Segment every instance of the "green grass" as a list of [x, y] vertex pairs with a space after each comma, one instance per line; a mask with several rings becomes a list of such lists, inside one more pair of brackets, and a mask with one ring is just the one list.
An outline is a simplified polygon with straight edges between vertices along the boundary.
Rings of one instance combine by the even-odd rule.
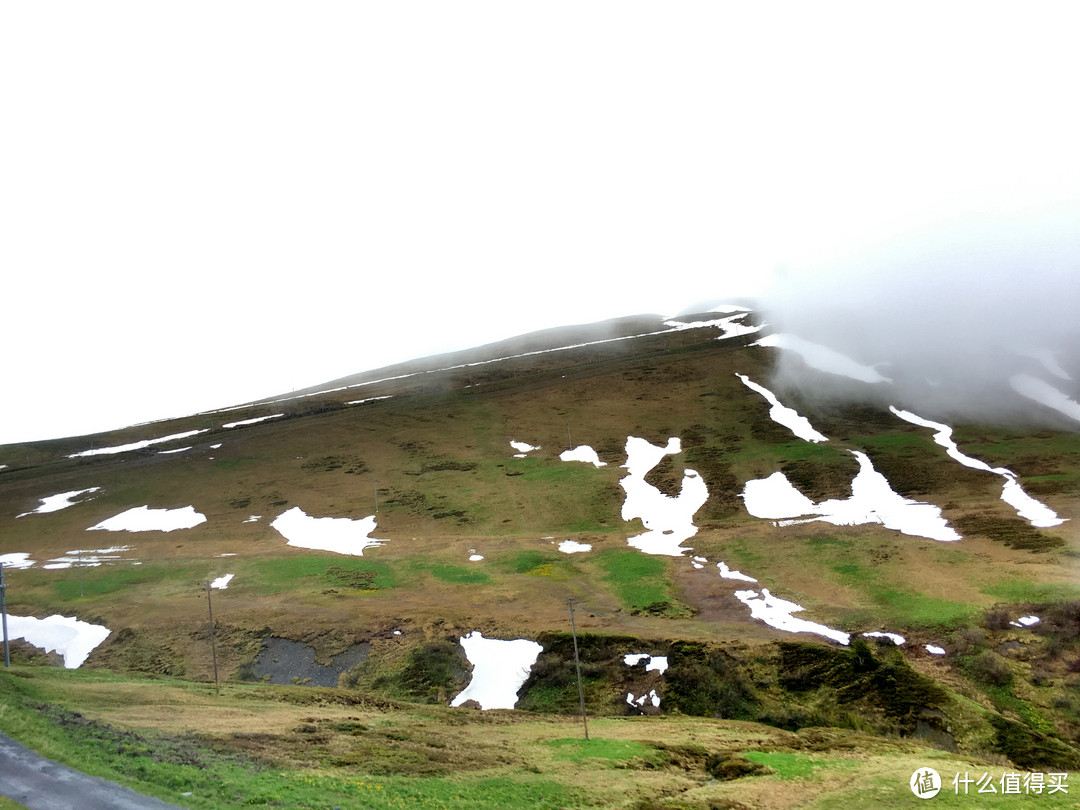
[[591, 737], [588, 741], [583, 738], [565, 738], [548, 741], [546, 744], [556, 749], [554, 759], [580, 762], [587, 758], [597, 758], [618, 761], [624, 761], [639, 757], [654, 760], [659, 760], [657, 749], [643, 743], [634, 741], [616, 740]]
[[1080, 585], [1069, 583], [1037, 583], [1021, 578], [1015, 578], [989, 585], [982, 589], [983, 593], [1006, 602], [1046, 602], [1061, 601], [1080, 598]]
[[606, 549], [594, 557], [605, 573], [604, 579], [627, 610], [654, 613], [659, 615], [678, 616], [689, 614], [688, 609], [673, 596], [671, 584], [667, 571], [669, 562], [667, 557], [642, 554], [632, 549]]
[[338, 555], [297, 554], [283, 557], [256, 560], [248, 564], [253, 569], [250, 580], [257, 591], [263, 594], [273, 594], [317, 587], [352, 587], [364, 591], [364, 580], [368, 579], [375, 590], [385, 590], [401, 584], [401, 577], [396, 567], [386, 562], [351, 558]]
[[418, 570], [426, 571], [440, 581], [455, 584], [472, 584], [477, 585], [490, 584], [492, 580], [491, 576], [485, 572], [447, 563], [420, 563], [415, 565]]
[[749, 751], [743, 755], [746, 759], [772, 768], [778, 777], [785, 780], [798, 779], [805, 779], [811, 777], [816, 769], [822, 767], [821, 763], [805, 754], [778, 752]]

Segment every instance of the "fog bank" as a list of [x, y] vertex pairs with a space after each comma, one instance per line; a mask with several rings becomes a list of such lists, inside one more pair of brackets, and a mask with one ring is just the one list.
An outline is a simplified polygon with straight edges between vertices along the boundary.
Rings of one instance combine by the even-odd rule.
[[813, 267], [785, 271], [762, 303], [770, 327], [828, 347], [874, 368], [893, 382], [862, 385], [810, 370], [796, 353], [778, 349], [775, 385], [815, 396], [841, 396], [899, 403], [945, 418], [1028, 421], [1080, 430], [1080, 422], [1065, 410], [1038, 403], [1010, 381], [1017, 375], [1033, 378], [1075, 402], [1080, 391], [1080, 319], [1080, 204], [1011, 218], [970, 218], [912, 232], [862, 252]]

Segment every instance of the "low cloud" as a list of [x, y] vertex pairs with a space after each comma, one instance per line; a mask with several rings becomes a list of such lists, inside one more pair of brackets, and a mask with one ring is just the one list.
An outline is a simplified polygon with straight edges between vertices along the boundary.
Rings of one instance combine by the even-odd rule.
[[885, 401], [941, 417], [1024, 421], [1080, 429], [1079, 421], [1025, 397], [1009, 380], [1020, 374], [1040, 379], [1075, 401], [1080, 390], [1080, 206], [1069, 206], [1020, 217], [971, 219], [913, 233], [827, 265], [798, 272], [788, 271], [764, 300], [765, 315], [774, 328], [829, 347], [876, 368], [894, 383], [871, 386], [808, 370], [797, 354], [779, 350], [775, 385], [800, 390], [810, 398], [835, 397]]

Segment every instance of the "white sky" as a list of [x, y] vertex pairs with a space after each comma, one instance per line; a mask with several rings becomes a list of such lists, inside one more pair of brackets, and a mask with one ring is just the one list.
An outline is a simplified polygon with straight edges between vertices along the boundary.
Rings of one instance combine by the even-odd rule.
[[6, 3], [0, 9], [0, 240], [6, 340], [0, 396], [0, 443], [79, 433], [242, 402], [379, 366], [552, 326], [644, 312], [672, 313], [698, 301], [765, 292], [777, 269], [808, 269], [920, 226], [970, 214], [1012, 215], [1040, 205], [1080, 199], [1080, 118], [1075, 101], [1080, 13], [1071, 3], [908, 3], [368, 2], [215, 2]]

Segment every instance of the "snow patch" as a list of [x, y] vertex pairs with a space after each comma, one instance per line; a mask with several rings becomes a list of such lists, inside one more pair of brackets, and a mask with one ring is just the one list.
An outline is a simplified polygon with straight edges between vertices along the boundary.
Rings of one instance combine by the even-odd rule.
[[525, 442], [517, 441], [509, 441], [511, 447], [517, 451], [514, 455], [515, 458], [525, 458], [529, 452], [541, 449], [541, 446], [534, 446]]
[[[831, 499], [815, 504], [795, 489], [781, 472], [777, 472], [768, 478], [747, 481], [742, 495], [747, 511], [756, 518], [779, 519], [780, 526], [819, 520], [838, 525], [857, 525], [877, 523], [905, 534], [946, 542], [961, 539], [960, 535], [948, 525], [937, 506], [905, 499], [893, 490], [885, 477], [876, 471], [867, 456], [859, 451], [851, 451], [859, 462], [860, 470], [852, 482], [852, 496], [846, 500]], [[798, 516], [811, 516], [800, 520]]]
[[631, 473], [619, 481], [626, 495], [620, 516], [627, 521], [640, 518], [648, 532], [627, 539], [629, 545], [649, 554], [673, 556], [681, 556], [687, 549], [680, 546], [683, 541], [695, 535], [698, 529], [691, 520], [708, 498], [707, 486], [695, 470], [685, 469], [679, 495], [675, 497], [667, 496], [645, 481], [645, 475], [667, 455], [681, 452], [681, 441], [676, 437], [670, 438], [666, 446], [656, 446], [638, 437], [628, 437], [626, 445], [627, 461], [623, 466]]
[[925, 644], [925, 649], [930, 653], [934, 655], [945, 655], [946, 653], [945, 649], [939, 646], [929, 644]]
[[592, 544], [578, 542], [573, 540], [568, 539], [559, 543], [558, 547], [559, 551], [569, 554], [584, 552], [588, 552], [592, 550]]
[[151, 509], [145, 505], [128, 510], [87, 529], [87, 531], [103, 530], [110, 531], [128, 531], [132, 532], [153, 531], [169, 532], [180, 529], [192, 528], [207, 521], [206, 516], [195, 511], [193, 506], [174, 509]]
[[34, 562], [30, 557], [29, 553], [17, 552], [14, 553], [0, 554], [0, 564], [6, 568], [17, 569], [24, 569], [32, 567]]
[[259, 417], [228, 423], [222, 425], [222, 429], [229, 429], [258, 423], [272, 419], [283, 417], [284, 413], [277, 414]]
[[80, 621], [73, 617], [64, 617], [56, 614], [43, 619], [8, 615], [9, 638], [14, 639], [23, 639], [34, 646], [41, 648], [48, 652], [57, 652], [63, 657], [65, 669], [73, 669], [80, 667], [92, 651], [106, 639], [111, 631], [103, 626]]
[[863, 632], [861, 636], [873, 638], [889, 638], [897, 647], [905, 644], [906, 639], [901, 635], [895, 633], [874, 631], [872, 632]]
[[1016, 622], [1010, 622], [1011, 625], [1018, 627], [1029, 627], [1039, 623], [1040, 619], [1038, 616], [1034, 615], [1020, 617]]
[[985, 462], [962, 453], [952, 438], [952, 430], [950, 426], [923, 418], [911, 412], [890, 406], [890, 410], [893, 414], [910, 423], [935, 430], [933, 438], [936, 444], [946, 449], [946, 454], [966, 467], [993, 473], [1006, 478], [1001, 498], [1016, 510], [1019, 516], [1027, 520], [1035, 527], [1046, 528], [1062, 524], [1065, 520], [1059, 518], [1054, 511], [1026, 493], [1016, 479], [1015, 473], [1005, 467], [992, 467]]
[[483, 560], [485, 556], [478, 554], [471, 554], [468, 560], [474, 562]]
[[587, 445], [581, 445], [573, 449], [565, 451], [560, 454], [561, 461], [579, 461], [585, 463], [590, 463], [597, 467], [606, 466], [606, 462], [602, 462], [593, 448]]
[[809, 367], [829, 373], [847, 377], [867, 383], [892, 382], [890, 378], [881, 375], [874, 367], [861, 364], [846, 356], [825, 346], [789, 334], [777, 333], [756, 341], [753, 346], [773, 347], [785, 349], [799, 354]]
[[642, 708], [646, 702], [650, 702], [655, 707], [659, 707], [662, 701], [654, 688], [647, 693], [637, 697], [631, 692], [627, 693], [626, 702], [630, 705], [635, 705]]
[[111, 564], [122, 560], [121, 553], [132, 550], [132, 546], [123, 545], [99, 549], [84, 549], [68, 550], [65, 556], [51, 559], [42, 568], [52, 570], [66, 569], [73, 567], [98, 567], [104, 564]]
[[15, 517], [19, 518], [33, 514], [39, 514], [55, 512], [70, 507], [76, 503], [75, 499], [84, 494], [100, 491], [101, 487], [92, 487], [58, 494], [39, 499], [41, 504], [35, 509], [29, 512], [21, 513]]
[[459, 706], [469, 700], [474, 700], [484, 709], [512, 709], [518, 700], [517, 692], [521, 689], [542, 649], [539, 643], [523, 639], [509, 640], [485, 639], [479, 631], [475, 631], [459, 639], [467, 658], [474, 667], [469, 685], [451, 701], [451, 706]]
[[770, 418], [790, 430], [798, 437], [810, 442], [821, 442], [828, 441], [828, 438], [813, 428], [808, 419], [800, 415], [793, 409], [782, 405], [774, 394], [768, 389], [752, 381], [746, 375], [735, 373], [748, 388], [762, 395], [770, 404]]
[[1010, 384], [1013, 389], [1022, 395], [1077, 421], [1080, 421], [1080, 404], [1045, 381], [1027, 374], [1020, 373], [1010, 378]]
[[325, 517], [319, 518], [309, 516], [299, 507], [292, 507], [269, 524], [287, 539], [287, 545], [356, 556], [362, 556], [365, 549], [382, 545], [387, 540], [368, 537], [377, 528], [374, 515], [359, 519]]
[[74, 458], [121, 453], [145, 448], [153, 445], [186, 438], [203, 433], [210, 429], [198, 429], [154, 439], [144, 440], [119, 446], [93, 449], [68, 455], [68, 458]]
[[744, 574], [738, 571], [730, 569], [724, 562], [719, 562], [717, 566], [720, 576], [725, 579], [737, 580], [749, 582], [758, 582], [755, 578]]
[[752, 617], [760, 620], [777, 629], [789, 632], [808, 632], [832, 639], [844, 645], [849, 644], [850, 634], [830, 628], [822, 624], [794, 617], [793, 613], [803, 611], [803, 607], [795, 603], [772, 596], [768, 589], [762, 588], [760, 596], [755, 590], [743, 590], [735, 592], [735, 596], [750, 608]]
[[220, 589], [222, 590], [227, 589], [229, 584], [234, 577], [234, 574], [227, 574], [213, 580], [210, 585], [211, 589]]

